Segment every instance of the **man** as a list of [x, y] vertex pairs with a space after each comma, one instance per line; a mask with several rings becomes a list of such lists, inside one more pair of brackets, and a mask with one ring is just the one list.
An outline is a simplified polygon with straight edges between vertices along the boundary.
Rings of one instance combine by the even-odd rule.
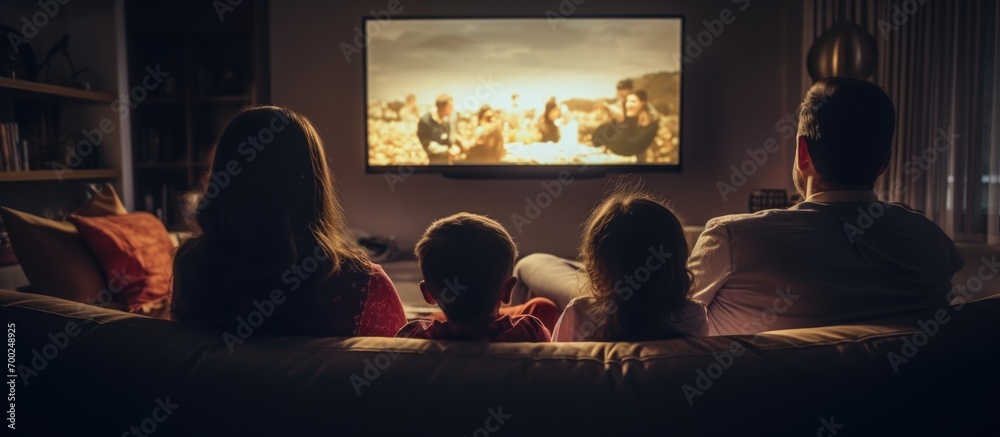
[[889, 164], [896, 117], [891, 99], [876, 85], [856, 79], [832, 78], [819, 81], [810, 89], [801, 105], [793, 174], [794, 185], [805, 200], [792, 208], [726, 216], [711, 219], [694, 247], [688, 266], [694, 276], [693, 297], [708, 307], [709, 335], [754, 333], [769, 330], [831, 325], [947, 305], [952, 275], [964, 265], [960, 255], [948, 236], [925, 216], [901, 206], [878, 201], [872, 187]]
[[625, 115], [625, 101], [628, 95], [632, 92], [634, 87], [632, 79], [621, 79], [616, 86], [616, 98], [612, 104], [604, 103], [610, 115], [611, 119], [618, 122], [623, 122]]
[[461, 148], [457, 146], [453, 133], [454, 124], [451, 115], [453, 111], [453, 99], [448, 94], [441, 94], [436, 100], [436, 111], [428, 113], [421, 117], [418, 123], [417, 135], [425, 152], [428, 157], [430, 165], [446, 165], [450, 163], [451, 159], [461, 153]]

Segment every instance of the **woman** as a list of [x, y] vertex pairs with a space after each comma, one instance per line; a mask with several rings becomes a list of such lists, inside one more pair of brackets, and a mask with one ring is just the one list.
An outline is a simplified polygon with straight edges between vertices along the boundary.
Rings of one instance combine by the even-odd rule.
[[645, 341], [707, 334], [706, 308], [687, 298], [692, 279], [686, 268], [688, 249], [682, 224], [677, 215], [661, 202], [631, 186], [622, 185], [611, 193], [592, 213], [586, 224], [581, 253], [585, 275], [583, 295], [570, 301], [553, 331], [553, 341]]
[[550, 142], [559, 143], [561, 136], [560, 130], [556, 122], [561, 116], [561, 110], [555, 98], [550, 98], [546, 103], [543, 113], [538, 122], [537, 127], [541, 137], [539, 142]]
[[655, 139], [659, 128], [658, 120], [649, 112], [648, 95], [643, 89], [630, 93], [625, 99], [625, 118], [622, 122], [612, 121], [599, 126], [592, 136], [593, 145], [597, 147], [605, 146], [613, 153], [624, 156], [636, 156], [638, 162], [647, 162], [646, 152]]
[[469, 163], [499, 163], [506, 153], [504, 146], [504, 137], [502, 127], [502, 120], [488, 104], [484, 104], [479, 110], [477, 115], [478, 123], [471, 146], [467, 152], [464, 162]]
[[252, 325], [254, 331], [280, 335], [337, 336], [393, 336], [406, 323], [402, 305], [391, 281], [378, 265], [372, 264], [360, 248], [350, 238], [320, 137], [306, 117], [276, 106], [245, 109], [231, 120], [219, 138], [211, 167], [212, 181], [203, 187], [196, 218], [200, 233], [186, 241], [178, 250], [174, 263], [173, 309], [175, 321], [227, 331], [235, 330], [241, 319]]

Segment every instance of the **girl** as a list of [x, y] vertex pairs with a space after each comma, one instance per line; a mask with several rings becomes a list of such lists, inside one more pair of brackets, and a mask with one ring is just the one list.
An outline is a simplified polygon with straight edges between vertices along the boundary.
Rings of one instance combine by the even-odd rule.
[[707, 335], [706, 310], [704, 306], [688, 299], [692, 279], [686, 268], [688, 249], [682, 223], [675, 213], [662, 203], [634, 186], [619, 185], [592, 213], [587, 224], [580, 251], [586, 277], [584, 295], [573, 299], [565, 309], [554, 330], [553, 341], [642, 341]]

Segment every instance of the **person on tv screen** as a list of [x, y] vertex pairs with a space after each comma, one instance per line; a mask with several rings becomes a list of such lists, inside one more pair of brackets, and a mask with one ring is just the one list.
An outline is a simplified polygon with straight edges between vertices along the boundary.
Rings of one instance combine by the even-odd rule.
[[649, 111], [648, 96], [644, 90], [638, 90], [629, 94], [625, 101], [625, 118], [621, 123], [613, 120], [598, 127], [592, 138], [593, 146], [598, 147], [605, 147], [613, 153], [624, 156], [636, 156], [638, 163], [646, 162], [646, 152], [655, 140], [659, 126], [654, 117]]
[[629, 94], [633, 93], [634, 87], [632, 79], [621, 79], [616, 86], [616, 97], [612, 104], [608, 104], [607, 107], [608, 112], [612, 120], [620, 122], [624, 121], [625, 109], [625, 102]]
[[418, 124], [417, 135], [428, 158], [430, 165], [436, 165], [449, 164], [452, 158], [461, 152], [461, 148], [455, 145], [452, 115], [454, 108], [453, 98], [446, 94], [442, 94], [435, 101], [437, 111], [428, 113], [422, 116]]
[[404, 121], [415, 121], [419, 119], [419, 108], [417, 104], [416, 97], [414, 94], [408, 94], [404, 105], [399, 110], [398, 114], [400, 119]]
[[472, 144], [466, 155], [465, 162], [470, 163], [497, 163], [505, 156], [506, 152], [504, 147], [503, 120], [488, 104], [484, 104], [478, 112], [478, 125], [475, 130], [475, 135], [471, 143]]
[[524, 115], [523, 110], [520, 105], [520, 95], [516, 93], [511, 95], [509, 107], [504, 110], [504, 120], [507, 124], [508, 130], [513, 131], [519, 129], [521, 124], [521, 120]]
[[557, 143], [560, 141], [561, 135], [557, 122], [563, 114], [555, 98], [550, 98], [545, 105], [542, 117], [540, 117], [537, 126], [538, 130], [541, 135], [540, 142], [552, 142]]
[[[626, 101], [628, 96], [634, 92], [634, 82], [630, 79], [621, 79], [616, 86], [616, 98], [612, 104], [606, 106], [610, 117], [614, 120], [620, 122], [624, 121], [626, 110]], [[652, 120], [657, 121], [659, 118], [659, 114], [651, 104], [647, 104], [647, 110]]]

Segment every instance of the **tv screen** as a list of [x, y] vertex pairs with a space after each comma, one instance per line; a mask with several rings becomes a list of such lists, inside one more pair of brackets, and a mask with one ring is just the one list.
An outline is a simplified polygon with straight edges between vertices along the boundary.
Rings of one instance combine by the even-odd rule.
[[410, 171], [488, 170], [592, 166], [614, 171], [656, 170], [679, 171], [681, 159], [681, 92], [683, 19], [679, 17], [608, 18], [393, 18], [389, 23], [366, 17], [365, 80], [367, 115], [367, 171], [381, 172], [404, 168]]

